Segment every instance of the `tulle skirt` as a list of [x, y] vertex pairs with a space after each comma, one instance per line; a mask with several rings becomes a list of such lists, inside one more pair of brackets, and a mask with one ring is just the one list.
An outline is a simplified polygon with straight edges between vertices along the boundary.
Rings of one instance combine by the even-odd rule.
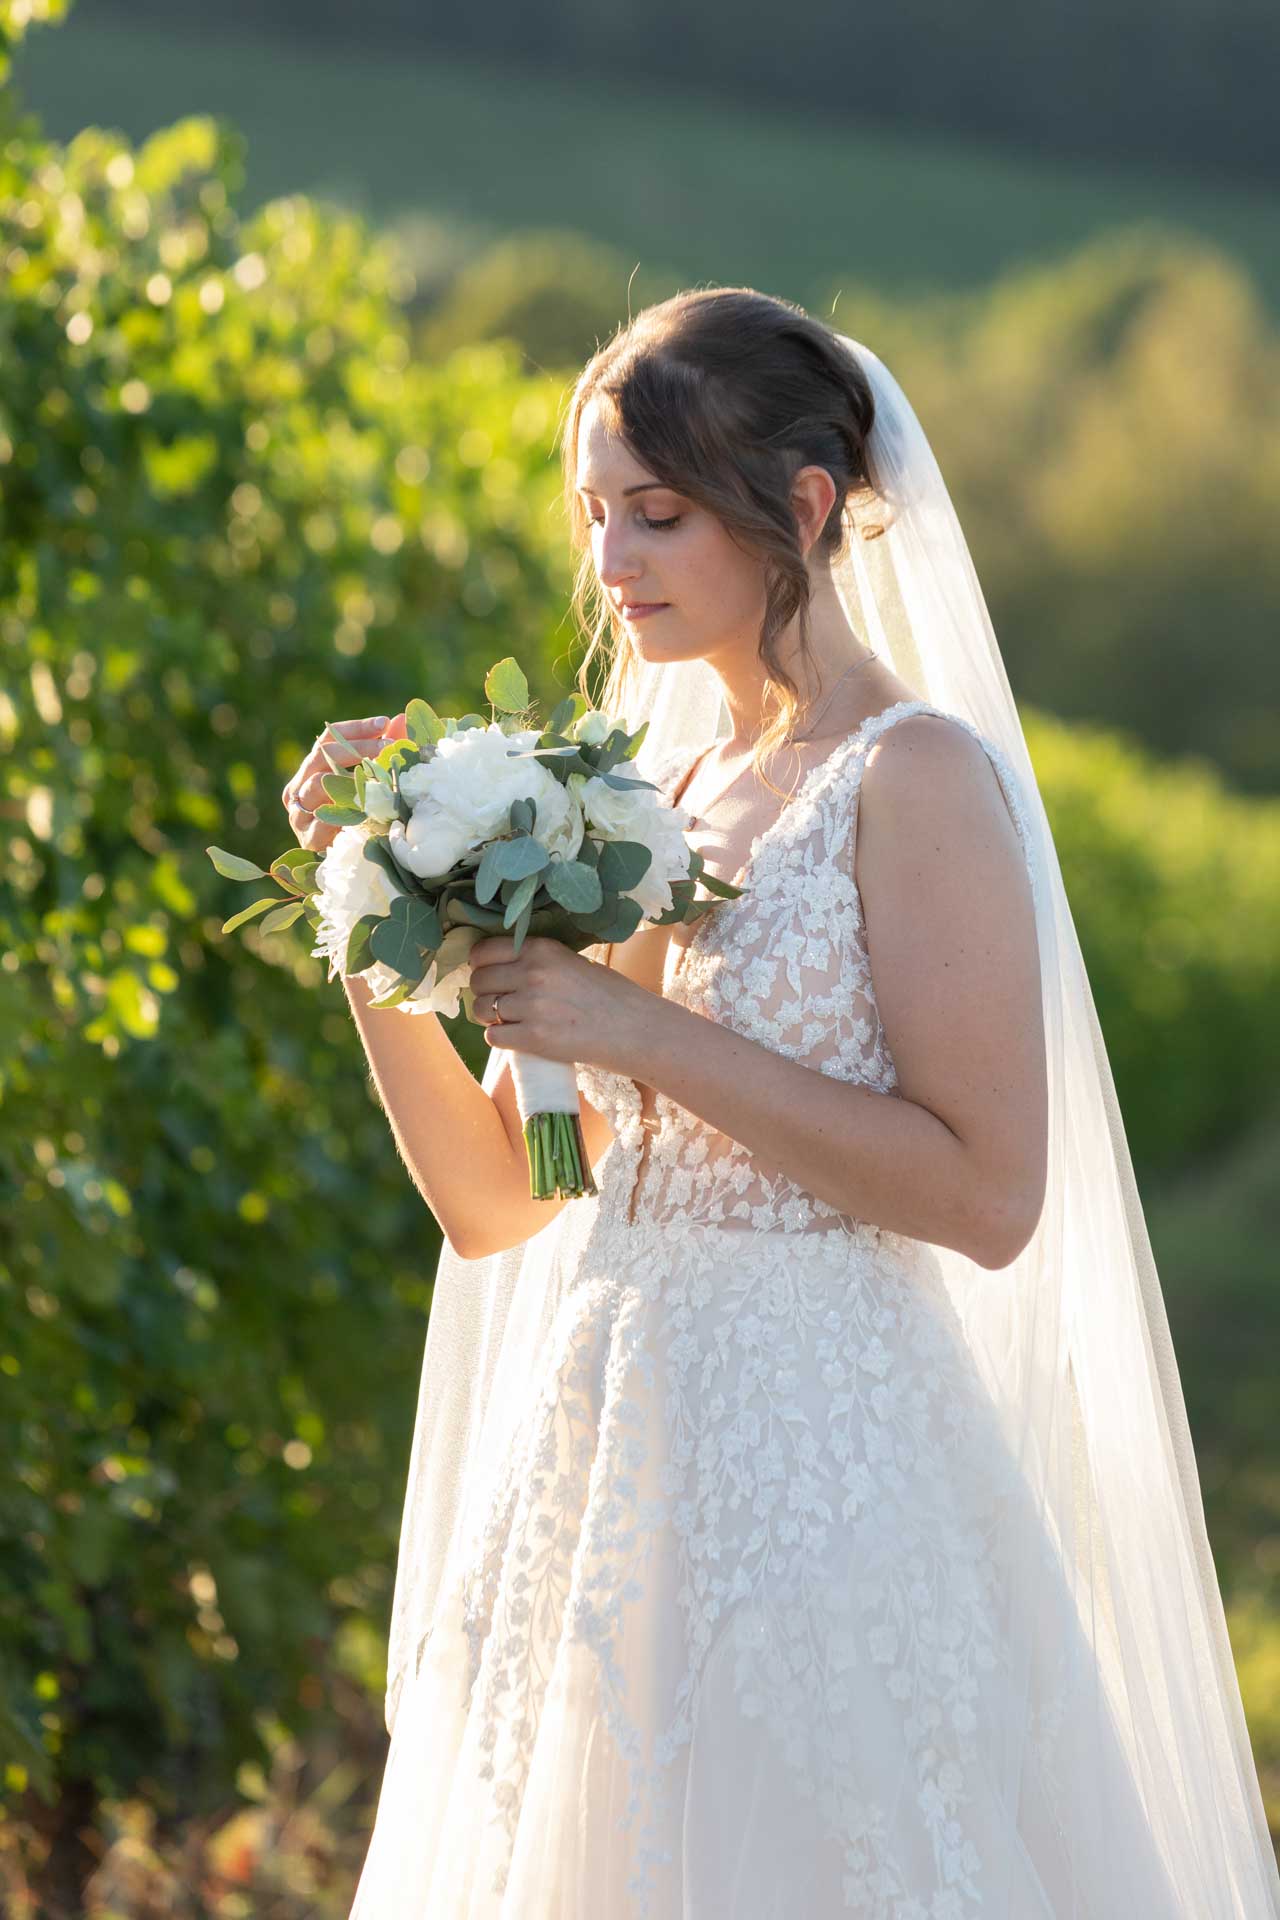
[[1095, 1691], [1078, 1687], [1094, 1670], [1082, 1624], [988, 1407], [930, 1248], [898, 1237], [690, 1231], [677, 1241], [614, 1222], [570, 1278], [523, 1396], [494, 1410], [505, 1423], [502, 1463], [451, 1563], [420, 1663], [401, 1694], [376, 1820], [351, 1920], [970, 1920], [1170, 1920], [1182, 1911], [1157, 1861], [1140, 1803]]

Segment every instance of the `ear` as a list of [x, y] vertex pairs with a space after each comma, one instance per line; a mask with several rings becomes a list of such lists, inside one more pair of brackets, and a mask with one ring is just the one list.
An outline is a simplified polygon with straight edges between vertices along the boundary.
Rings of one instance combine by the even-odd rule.
[[801, 468], [792, 481], [791, 498], [801, 549], [806, 556], [828, 518], [836, 498], [835, 483], [827, 469], [817, 464]]

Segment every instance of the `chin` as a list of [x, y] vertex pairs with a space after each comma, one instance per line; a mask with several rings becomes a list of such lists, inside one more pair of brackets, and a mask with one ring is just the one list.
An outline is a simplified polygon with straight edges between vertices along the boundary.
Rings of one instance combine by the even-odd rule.
[[638, 658], [646, 664], [671, 664], [703, 657], [702, 651], [695, 646], [681, 647], [678, 635], [674, 635], [669, 631], [660, 637], [657, 632], [647, 632], [643, 622], [640, 629], [630, 636], [632, 645]]

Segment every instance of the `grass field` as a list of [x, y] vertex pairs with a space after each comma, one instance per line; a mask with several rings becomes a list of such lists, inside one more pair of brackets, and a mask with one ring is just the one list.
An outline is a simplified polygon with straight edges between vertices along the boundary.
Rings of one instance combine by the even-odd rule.
[[190, 112], [223, 113], [248, 135], [248, 202], [299, 189], [338, 198], [383, 220], [422, 215], [469, 240], [539, 225], [574, 229], [683, 284], [743, 282], [808, 304], [824, 289], [862, 282], [893, 295], [981, 286], [1010, 266], [1052, 258], [1115, 226], [1148, 219], [1215, 239], [1251, 270], [1269, 304], [1280, 313], [1280, 226], [1269, 198], [1162, 174], [1031, 160], [798, 117], [731, 109], [698, 94], [562, 81], [523, 71], [254, 37], [242, 29], [138, 26], [82, 4], [61, 28], [32, 31], [15, 64], [22, 93], [57, 138], [90, 123], [118, 127], [135, 139]]

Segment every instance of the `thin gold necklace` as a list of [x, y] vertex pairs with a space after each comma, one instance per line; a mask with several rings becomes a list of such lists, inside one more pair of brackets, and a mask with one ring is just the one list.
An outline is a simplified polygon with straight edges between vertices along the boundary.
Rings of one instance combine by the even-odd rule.
[[[852, 663], [838, 678], [821, 704], [816, 714], [812, 716], [806, 729], [788, 737], [789, 742], [811, 738], [817, 725], [844, 681], [854, 672], [878, 656], [874, 649], [860, 659]], [[713, 804], [724, 797], [741, 776], [745, 768], [740, 768], [722, 790], [708, 804]], [[691, 822], [705, 822], [705, 813], [690, 814]], [[696, 761], [688, 774], [684, 784], [686, 788], [697, 766]], [[675, 804], [682, 804], [678, 799]], [[715, 749], [709, 748], [707, 753]]]

